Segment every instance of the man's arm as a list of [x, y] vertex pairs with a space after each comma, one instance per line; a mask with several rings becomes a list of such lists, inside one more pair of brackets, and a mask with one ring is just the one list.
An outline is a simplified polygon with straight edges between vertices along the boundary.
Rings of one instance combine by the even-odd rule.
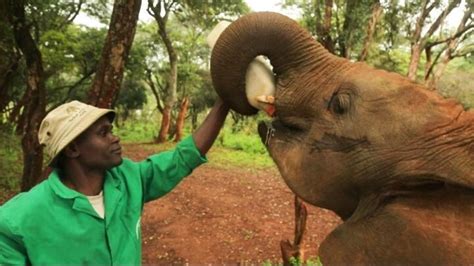
[[192, 136], [196, 146], [202, 155], [205, 155], [211, 147], [218, 135], [220, 130], [224, 123], [226, 117], [229, 111], [229, 106], [222, 101], [219, 97], [218, 99], [209, 113], [206, 118], [196, 131], [194, 132]]
[[19, 242], [20, 240], [11, 230], [6, 218], [0, 207], [0, 265], [24, 265], [28, 264], [28, 260], [26, 255], [26, 251], [23, 245]]

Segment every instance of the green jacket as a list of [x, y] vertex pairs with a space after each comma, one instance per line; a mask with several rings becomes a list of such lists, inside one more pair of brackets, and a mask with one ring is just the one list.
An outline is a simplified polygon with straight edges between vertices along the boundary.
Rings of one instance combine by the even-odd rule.
[[154, 155], [139, 163], [124, 159], [121, 165], [108, 171], [105, 178], [104, 189], [105, 220], [100, 218], [84, 195], [65, 186], [59, 179], [57, 171], [53, 171], [49, 178], [26, 193], [21, 193], [0, 207], [0, 265], [33, 263], [33, 265], [72, 264], [76, 265], [83, 264], [106, 265], [117, 264], [122, 265], [141, 264], [141, 237], [140, 220], [144, 203], [162, 196], [173, 189], [177, 184], [195, 168], [206, 161], [205, 157], [201, 156], [194, 143], [192, 137], [188, 137], [178, 144], [175, 150]]

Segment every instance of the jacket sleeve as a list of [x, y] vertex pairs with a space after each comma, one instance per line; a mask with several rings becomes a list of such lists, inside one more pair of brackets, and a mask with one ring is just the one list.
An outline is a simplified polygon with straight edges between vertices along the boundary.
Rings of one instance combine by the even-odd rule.
[[13, 233], [10, 227], [5, 218], [2, 214], [2, 211], [0, 207], [0, 265], [26, 265], [28, 262], [26, 251], [21, 242], [21, 238]]
[[189, 136], [181, 141], [174, 150], [164, 152], [154, 155], [139, 163], [143, 189], [143, 198], [144, 202], [156, 199], [164, 195], [173, 189], [182, 179], [190, 174], [197, 167], [203, 163], [207, 162], [206, 157], [202, 156], [196, 147], [192, 136]]

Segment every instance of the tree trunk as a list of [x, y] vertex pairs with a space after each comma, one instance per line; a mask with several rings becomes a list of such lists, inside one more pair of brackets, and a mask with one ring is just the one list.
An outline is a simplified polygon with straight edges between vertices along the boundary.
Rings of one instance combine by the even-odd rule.
[[367, 26], [366, 36], [364, 42], [363, 48], [361, 53], [359, 57], [359, 61], [365, 61], [368, 55], [369, 50], [373, 40], [373, 37], [375, 33], [376, 26], [380, 19], [382, 12], [382, 8], [379, 1], [377, 0], [376, 0], [372, 8], [372, 15]]
[[355, 18], [354, 11], [357, 6], [357, 1], [353, 0], [346, 1], [346, 6], [345, 10], [343, 27], [342, 32], [343, 30], [343, 35], [339, 42], [340, 48], [340, 56], [345, 58], [350, 59], [352, 50], [353, 40], [353, 33], [352, 33], [356, 19]]
[[111, 108], [114, 104], [121, 86], [124, 72], [124, 66], [133, 42], [139, 13], [141, 4], [141, 0], [115, 0], [113, 11], [108, 32], [102, 52], [101, 58], [98, 64], [97, 71], [92, 85], [88, 95], [88, 102], [93, 105], [104, 108]]
[[410, 80], [416, 80], [417, 75], [417, 71], [421, 55], [421, 48], [419, 43], [413, 43], [411, 47], [411, 55], [410, 62], [408, 68], [408, 73], [407, 75]]
[[165, 110], [163, 113], [162, 123], [157, 141], [160, 142], [164, 142], [168, 133], [169, 127], [171, 120], [171, 110], [175, 105], [177, 98], [177, 86], [178, 60], [177, 55], [167, 31], [167, 23], [170, 12], [173, 10], [175, 5], [178, 5], [178, 1], [169, 1], [159, 0], [155, 6], [153, 6], [153, 1], [149, 1], [148, 10], [149, 14], [153, 16], [158, 25], [158, 33], [160, 37], [165, 45], [169, 57], [170, 69], [167, 79], [167, 96], [165, 100]]
[[163, 113], [162, 123], [160, 127], [160, 132], [158, 140], [158, 143], [162, 143], [166, 141], [166, 137], [169, 133], [170, 125], [172, 122], [171, 110], [173, 109], [176, 103], [177, 72], [177, 57], [174, 51], [170, 54], [170, 71], [168, 75], [168, 79], [167, 96], [165, 102], [165, 109]]
[[8, 3], [10, 17], [9, 18], [13, 27], [15, 42], [23, 54], [26, 61], [26, 68], [27, 88], [25, 96], [27, 100], [24, 107], [23, 112], [24, 119], [22, 143], [23, 157], [23, 172], [21, 190], [26, 191], [33, 187], [37, 182], [41, 175], [43, 158], [42, 147], [39, 143], [38, 138], [38, 134], [39, 126], [45, 114], [45, 91], [44, 72], [42, 62], [41, 54], [29, 30], [29, 27], [25, 17], [25, 2], [22, 0], [9, 0]]
[[[160, 92], [157, 89], [153, 80], [152, 75], [152, 70], [150, 69], [146, 69], [146, 77], [145, 82], [149, 85], [150, 89], [151, 89], [156, 101], [156, 107], [158, 111], [162, 114], [164, 109], [163, 105], [162, 107]], [[158, 85], [161, 89], [163, 87], [158, 83]]]
[[331, 36], [331, 24], [332, 18], [333, 0], [325, 0], [324, 12], [324, 16], [322, 22], [322, 23], [317, 22], [317, 36], [320, 42], [329, 52], [334, 53], [334, 42]]
[[184, 123], [188, 108], [189, 104], [189, 99], [186, 97], [184, 97], [180, 105], [180, 110], [178, 116], [176, 120], [176, 133], [174, 141], [177, 142], [178, 142], [182, 139], [183, 133]]
[[162, 143], [166, 141], [170, 125], [171, 119], [171, 107], [167, 105], [165, 105], [165, 106], [162, 113], [162, 118], [161, 125], [160, 129], [159, 134], [155, 140], [156, 143]]

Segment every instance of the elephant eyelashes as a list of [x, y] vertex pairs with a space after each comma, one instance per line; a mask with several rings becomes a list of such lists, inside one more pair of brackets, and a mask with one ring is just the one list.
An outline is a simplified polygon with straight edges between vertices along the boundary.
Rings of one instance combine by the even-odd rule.
[[349, 110], [351, 102], [351, 98], [349, 94], [345, 93], [337, 93], [337, 92], [331, 97], [328, 108], [333, 112], [333, 113], [341, 115], [346, 113]]

